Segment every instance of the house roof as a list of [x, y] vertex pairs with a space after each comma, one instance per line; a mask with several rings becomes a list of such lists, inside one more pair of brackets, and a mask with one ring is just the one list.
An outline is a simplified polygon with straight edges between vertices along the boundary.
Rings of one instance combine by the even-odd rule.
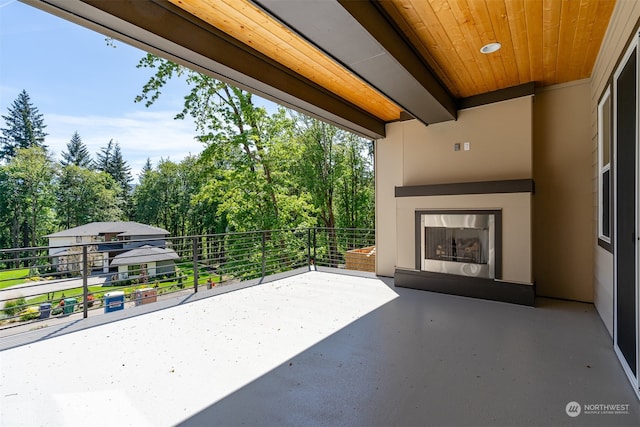
[[[310, 115], [371, 138], [384, 137], [386, 123], [413, 117], [427, 124], [456, 119], [459, 109], [533, 93], [533, 86], [545, 86], [589, 78], [615, 5], [615, 0], [579, 1], [409, 0], [335, 0], [313, 1], [251, 0], [140, 0], [132, 2], [96, 0], [23, 0], [34, 6]], [[479, 49], [490, 42], [498, 42], [503, 46], [499, 51], [484, 55]]]
[[175, 260], [180, 259], [174, 250], [150, 246], [151, 245], [146, 245], [139, 248], [134, 249], [118, 255], [111, 261], [111, 266], [132, 265], [154, 262]]
[[45, 236], [49, 238], [60, 237], [95, 236], [114, 233], [118, 236], [168, 236], [169, 232], [164, 229], [130, 221], [131, 222], [95, 222], [65, 230]]

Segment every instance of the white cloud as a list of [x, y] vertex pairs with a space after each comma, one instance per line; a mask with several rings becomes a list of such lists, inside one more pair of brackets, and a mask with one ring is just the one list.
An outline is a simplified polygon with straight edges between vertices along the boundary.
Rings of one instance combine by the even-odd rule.
[[139, 111], [116, 117], [91, 115], [83, 116], [73, 116], [48, 113], [44, 115], [47, 135], [45, 142], [58, 160], [62, 151], [66, 151], [67, 145], [76, 130], [94, 159], [101, 148], [106, 146], [111, 139], [119, 143], [124, 158], [131, 167], [135, 180], [148, 157], [154, 165], [162, 158], [178, 162], [188, 155], [201, 153], [203, 145], [195, 139], [196, 132], [193, 122], [189, 120], [174, 120], [175, 112], [163, 111], [159, 112], [147, 111]]

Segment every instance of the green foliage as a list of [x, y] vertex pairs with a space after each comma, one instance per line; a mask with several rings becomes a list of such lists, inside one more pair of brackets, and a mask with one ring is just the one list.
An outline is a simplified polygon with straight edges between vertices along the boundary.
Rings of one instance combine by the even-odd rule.
[[337, 183], [338, 204], [336, 225], [340, 228], [375, 228], [375, 204], [373, 158], [373, 149], [372, 142], [364, 140], [352, 134], [346, 134], [343, 140], [343, 171]]
[[[118, 143], [111, 141], [97, 153], [95, 166], [78, 132], [74, 133], [59, 164], [52, 161], [44, 146], [43, 119], [24, 91], [4, 118], [8, 125], [1, 143], [7, 163], [0, 167], [0, 247], [25, 247], [48, 243], [40, 238], [51, 232], [96, 221], [114, 221], [130, 219], [167, 229], [173, 236], [221, 233], [231, 231], [268, 230], [320, 226], [325, 227], [372, 228], [374, 224], [373, 166], [370, 142], [330, 125], [281, 108], [270, 112], [257, 103], [252, 94], [153, 55], [146, 55], [137, 66], [153, 73], [135, 101], [151, 106], [171, 79], [184, 79], [189, 85], [182, 110], [175, 115], [177, 119], [194, 117], [196, 137], [204, 146], [201, 154], [187, 157], [179, 163], [163, 158], [154, 166], [148, 158], [139, 178], [139, 185], [132, 189], [130, 167], [124, 159]], [[27, 125], [35, 127], [30, 135], [19, 130]], [[19, 123], [18, 114], [25, 113], [27, 118]], [[282, 245], [276, 238], [273, 244]]]
[[34, 281], [38, 281], [42, 279], [38, 276], [40, 276], [40, 272], [38, 268], [39, 267], [34, 266], [30, 267], [29, 272], [30, 280]]
[[6, 165], [0, 167], [0, 198], [5, 202], [0, 205], [0, 223], [10, 232], [4, 237], [10, 241], [12, 247], [21, 247], [38, 246], [40, 236], [46, 235], [52, 228], [55, 216], [53, 211], [54, 203], [54, 178], [56, 171], [56, 165], [50, 157], [49, 153], [43, 148], [35, 146], [30, 148], [18, 148], [15, 155]]
[[93, 161], [89, 152], [86, 146], [82, 141], [80, 136], [76, 130], [67, 146], [68, 153], [64, 151], [60, 154], [62, 158], [60, 162], [62, 166], [74, 165], [76, 166], [90, 169], [92, 167]]
[[100, 153], [97, 154], [97, 158], [95, 163], [96, 169], [105, 173], [111, 176], [119, 189], [118, 193], [122, 202], [120, 206], [127, 215], [131, 210], [131, 192], [132, 188], [131, 183], [133, 180], [130, 167], [127, 162], [123, 158], [119, 143], [110, 140], [106, 147], [102, 147]]
[[39, 147], [46, 149], [44, 143], [44, 139], [47, 134], [44, 131], [45, 126], [42, 114], [38, 112], [38, 108], [33, 105], [27, 92], [24, 89], [8, 109], [8, 114], [2, 116], [6, 124], [6, 128], [1, 129], [3, 137], [0, 140], [0, 160], [10, 160], [17, 154], [17, 150], [22, 148]]
[[339, 223], [352, 227], [373, 227], [373, 172], [366, 141], [328, 124], [300, 115], [293, 115], [281, 108], [271, 113], [256, 105], [251, 94], [152, 55], [146, 55], [137, 67], [153, 69], [155, 73], [144, 86], [136, 101], [152, 105], [159, 97], [164, 86], [173, 78], [185, 78], [190, 87], [183, 109], [176, 117], [180, 119], [189, 116], [195, 119], [198, 138], [204, 145], [204, 151], [197, 160], [188, 159], [188, 167], [163, 160], [153, 169], [149, 163], [134, 194], [135, 216], [137, 220], [157, 224], [176, 234], [199, 234], [208, 232], [262, 230], [315, 226], [334, 227]]
[[32, 306], [30, 306], [23, 310], [19, 313], [20, 319], [20, 321], [26, 321], [33, 320], [39, 318], [40, 314], [38, 307]]
[[69, 228], [96, 221], [116, 221], [124, 218], [123, 207], [124, 202], [121, 196], [120, 188], [110, 175], [101, 171], [88, 169], [71, 164], [60, 168], [57, 175], [57, 187], [55, 191], [56, 199], [56, 212], [62, 228]]
[[26, 303], [26, 299], [23, 297], [7, 301], [6, 300], [3, 310], [4, 314], [8, 317], [14, 316], [25, 308]]

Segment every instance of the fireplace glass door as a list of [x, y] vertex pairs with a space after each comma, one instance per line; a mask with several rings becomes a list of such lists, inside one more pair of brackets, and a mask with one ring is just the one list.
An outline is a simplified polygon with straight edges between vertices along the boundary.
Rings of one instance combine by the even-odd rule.
[[463, 228], [427, 227], [425, 231], [425, 239], [426, 259], [458, 262], [478, 264], [487, 264], [488, 260], [488, 253], [489, 232], [488, 228], [481, 229]]
[[495, 219], [493, 214], [476, 211], [472, 214], [450, 212], [444, 213], [422, 213], [420, 222], [421, 230], [421, 270], [426, 271], [489, 278], [495, 278]]

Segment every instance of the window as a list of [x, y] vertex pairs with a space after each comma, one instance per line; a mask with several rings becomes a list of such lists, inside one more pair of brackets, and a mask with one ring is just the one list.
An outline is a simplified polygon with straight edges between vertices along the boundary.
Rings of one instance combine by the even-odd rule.
[[611, 245], [611, 231], [612, 227], [611, 220], [611, 169], [610, 165], [612, 132], [612, 112], [611, 93], [609, 88], [607, 88], [598, 106], [598, 169], [599, 173], [598, 178], [598, 237], [599, 241], [606, 243], [605, 247]]

